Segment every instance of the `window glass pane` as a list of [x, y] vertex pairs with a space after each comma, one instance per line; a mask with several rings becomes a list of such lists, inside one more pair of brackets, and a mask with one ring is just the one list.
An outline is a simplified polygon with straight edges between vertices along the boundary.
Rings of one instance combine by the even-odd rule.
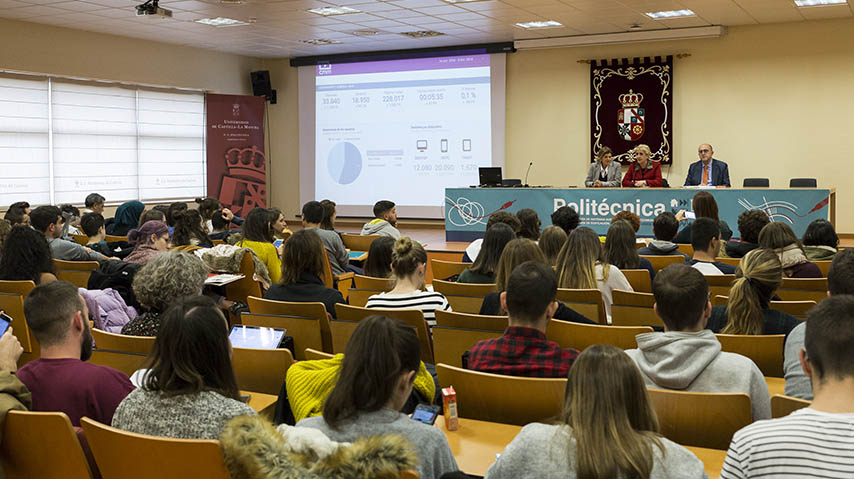
[[0, 172], [0, 204], [4, 208], [16, 201], [28, 201], [33, 204], [45, 204], [50, 202], [49, 142], [48, 125], [48, 80], [44, 79], [0, 75]]
[[204, 95], [200, 93], [185, 93], [154, 91], [139, 89], [139, 179], [141, 200], [190, 198], [205, 195], [205, 146]]

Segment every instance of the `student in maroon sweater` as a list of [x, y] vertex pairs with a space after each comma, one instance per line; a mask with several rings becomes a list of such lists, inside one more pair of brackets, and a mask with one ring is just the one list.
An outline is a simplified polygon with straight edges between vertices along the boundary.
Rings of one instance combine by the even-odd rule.
[[33, 411], [60, 411], [68, 415], [72, 425], [79, 426], [81, 417], [86, 416], [105, 424], [110, 424], [116, 407], [134, 388], [126, 375], [112, 368], [86, 363], [92, 353], [92, 335], [89, 327], [87, 307], [74, 285], [64, 281], [57, 281], [36, 286], [24, 301], [24, 312], [27, 323], [41, 346], [40, 358], [32, 361], [19, 369], [17, 376], [32, 393]]

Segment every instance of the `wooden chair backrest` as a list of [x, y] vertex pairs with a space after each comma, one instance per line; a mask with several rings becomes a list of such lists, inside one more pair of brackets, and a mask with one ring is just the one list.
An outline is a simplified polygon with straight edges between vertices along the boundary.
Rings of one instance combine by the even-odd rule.
[[[296, 359], [303, 360], [302, 352], [306, 348], [331, 351], [331, 331], [328, 345], [324, 345], [321, 321], [316, 318], [308, 316], [263, 314], [257, 313], [242, 313], [242, 324], [249, 326], [268, 327], [286, 329], [286, 335], [293, 336]], [[324, 318], [325, 327], [329, 330], [329, 321]]]
[[69, 282], [80, 288], [87, 288], [89, 279], [92, 271], [98, 269], [99, 265], [99, 261], [67, 261], [55, 259], [53, 261], [55, 266], [57, 279]]
[[446, 295], [446, 298], [452, 310], [471, 314], [475, 314], [480, 311], [484, 297], [480, 296], [470, 296]]
[[667, 266], [674, 263], [678, 263], [685, 262], [685, 257], [681, 255], [670, 255], [666, 256], [654, 255], [640, 255], [640, 257], [649, 260], [653, 268], [656, 273]]
[[29, 328], [25, 318], [23, 306], [24, 300], [29, 293], [35, 286], [34, 281], [10, 281], [0, 280], [0, 309], [13, 318], [12, 329], [13, 327], [13, 333], [18, 339], [23, 348], [25, 354], [29, 355], [31, 360], [38, 357], [40, 349], [37, 341]]
[[694, 250], [693, 246], [690, 244], [678, 244], [677, 250], [682, 253], [686, 254], [690, 257], [693, 256]]
[[637, 347], [635, 336], [642, 333], [653, 332], [653, 328], [646, 326], [621, 326], [593, 325], [569, 322], [552, 319], [547, 326], [546, 336], [549, 340], [557, 342], [562, 348], [570, 348], [582, 351], [593, 344], [606, 344], [613, 345], [622, 349], [632, 349]]
[[3, 440], [0, 444], [0, 463], [5, 471], [7, 479], [89, 479], [93, 476], [81, 445], [67, 415], [61, 412], [9, 411], [6, 415], [3, 430]]
[[607, 319], [602, 295], [600, 289], [570, 289], [558, 288], [557, 292], [556, 299], [566, 304], [566, 305], [587, 318], [600, 324], [607, 324]]
[[660, 317], [655, 314], [653, 307], [655, 300], [652, 293], [633, 292], [618, 290], [612, 291], [612, 304], [611, 308], [612, 320], [612, 325], [617, 326], [663, 326], [664, 324]]
[[394, 282], [391, 278], [377, 278], [355, 274], [354, 279], [355, 289], [377, 290], [382, 291], [388, 291], [393, 288]]
[[253, 254], [247, 251], [244, 254], [240, 264], [239, 273], [245, 277], [225, 286], [226, 296], [228, 300], [246, 303], [249, 296], [261, 297], [262, 295], [260, 283], [254, 279], [255, 269]]
[[333, 357], [333, 354], [320, 351], [310, 348], [305, 348], [304, 355], [307, 361], [308, 360], [329, 359]]
[[93, 349], [91, 358], [87, 362], [94, 364], [111, 367], [129, 376], [146, 365], [148, 355], [144, 354], [128, 352], [99, 349]]
[[656, 389], [648, 389], [651, 404], [658, 417], [663, 436], [681, 445], [718, 449], [727, 449], [735, 432], [753, 422], [750, 398], [746, 393], [723, 393], [691, 392]]
[[434, 326], [431, 330], [433, 339], [434, 357], [436, 362], [445, 364], [456, 367], [462, 367], [462, 355], [475, 344], [482, 340], [495, 338], [503, 336], [503, 332], [488, 330], [453, 328]]
[[[203, 477], [207, 479], [230, 479], [219, 441], [214, 440], [178, 439], [142, 435], [113, 428], [84, 417], [81, 423], [99, 468], [104, 478], [143, 479], [154, 477], [161, 479], [181, 479], [189, 477]], [[128, 463], [130, 456], [145, 459]]]
[[508, 424], [521, 425], [544, 420], [557, 416], [562, 409], [567, 378], [529, 378], [485, 373], [458, 368], [441, 363], [436, 365], [439, 382], [444, 387], [453, 386], [457, 394], [458, 413], [460, 417]]
[[452, 282], [436, 279], [432, 281], [433, 290], [448, 296], [450, 295], [461, 296], [478, 296], [482, 298], [487, 294], [495, 291], [495, 284], [477, 284]]
[[329, 258], [328, 253], [324, 247], [323, 251], [324, 259], [324, 273], [322, 278], [324, 285], [328, 288], [334, 288], [334, 275], [331, 267], [331, 263]]
[[233, 352], [232, 365], [237, 381], [240, 390], [263, 393], [276, 396], [280, 393], [287, 371], [295, 361], [289, 349], [259, 349], [234, 347]]
[[342, 233], [341, 236], [343, 243], [348, 250], [355, 251], [361, 251], [368, 252], [373, 241], [381, 237], [381, 235], [365, 235]]
[[87, 235], [83, 234], [71, 234], [72, 239], [78, 244], [82, 245], [84, 246], [88, 244], [89, 237]]
[[109, 243], [110, 242], [128, 241], [128, 240], [127, 236], [114, 235], [110, 235], [109, 234], [105, 235], [105, 241]]
[[468, 329], [477, 329], [503, 332], [508, 326], [508, 316], [491, 316], [475, 314], [463, 313], [456, 311], [441, 311], [437, 310], [435, 313], [436, 322], [438, 326], [453, 328]]
[[364, 307], [367, 303], [368, 299], [372, 296], [384, 292], [384, 290], [362, 289], [350, 288], [348, 291], [348, 303], [355, 306]]
[[[806, 316], [810, 309], [816, 305], [816, 301], [771, 301], [769, 304], [771, 309], [781, 311], [796, 317], [799, 319], [806, 319]], [[728, 297], [718, 295], [713, 298], [712, 301], [713, 306], [726, 306], [728, 301]]]
[[377, 315], [381, 315], [400, 320], [409, 325], [415, 328], [421, 344], [421, 352], [422, 362], [434, 364], [433, 357], [432, 346], [427, 328], [427, 324], [424, 318], [422, 311], [414, 309], [371, 309], [339, 303], [335, 305], [337, 319], [348, 321], [360, 321], [368, 316]]
[[652, 291], [652, 281], [648, 270], [644, 269], [623, 269], [625, 270], [620, 270], [628, 280], [634, 291], [640, 292], [651, 293]]
[[735, 278], [733, 274], [729, 274], [727, 275], [712, 275], [704, 276], [708, 283], [710, 296], [714, 297], [718, 295], [728, 296], [730, 289]]
[[413, 470], [405, 470], [400, 472], [399, 479], [419, 479], [420, 475], [419, 473]]
[[212, 244], [215, 246], [223, 244], [225, 244], [225, 241], [220, 239], [214, 239], [213, 241], [212, 239]]
[[788, 301], [815, 301], [817, 304], [827, 298], [827, 278], [783, 278], [783, 284], [777, 291], [778, 296], [783, 300]]
[[811, 402], [812, 401], [778, 394], [776, 394], [771, 397], [771, 410], [772, 418], [779, 418], [787, 416], [797, 410], [811, 406]]
[[830, 260], [818, 260], [814, 261], [811, 261], [818, 266], [821, 271], [824, 278], [828, 278], [827, 277], [832, 261]]
[[767, 377], [783, 377], [783, 351], [785, 339], [785, 335], [744, 335], [716, 334], [721, 345], [722, 351], [740, 354], [751, 359]]
[[349, 340], [359, 323], [359, 321], [343, 320], [332, 319], [330, 322], [332, 347], [332, 353], [335, 354], [344, 353]]
[[[331, 335], [328, 323], [328, 316], [324, 303], [318, 302], [291, 302], [272, 300], [251, 296], [246, 299], [251, 313], [292, 317], [311, 318], [317, 320], [318, 325], [302, 322], [286, 322], [281, 324], [289, 323], [294, 331], [285, 333], [296, 338], [295, 334], [307, 334], [307, 340], [313, 341], [309, 344], [315, 344], [315, 328], [319, 325], [322, 348], [316, 348], [331, 352]], [[296, 347], [297, 359], [302, 359], [299, 352], [306, 347], [315, 347], [308, 345], [301, 347]]]
[[93, 328], [91, 331], [94, 339], [96, 348], [124, 352], [129, 352], [148, 355], [152, 351], [156, 337], [150, 336], [134, 336], [112, 333]]
[[736, 267], [739, 266], [741, 258], [720, 257], [716, 257], [715, 260], [716, 261]]
[[433, 281], [437, 280], [445, 280], [448, 278], [458, 275], [468, 267], [472, 265], [472, 263], [445, 261], [437, 259], [431, 259], [432, 272], [433, 276]]

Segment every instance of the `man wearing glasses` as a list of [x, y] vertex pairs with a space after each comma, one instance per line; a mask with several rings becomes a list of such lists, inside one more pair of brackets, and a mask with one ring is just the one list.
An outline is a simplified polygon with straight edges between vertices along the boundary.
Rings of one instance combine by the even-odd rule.
[[698, 155], [700, 160], [690, 165], [685, 181], [684, 186], [700, 186], [731, 187], [727, 164], [719, 160], [713, 158], [714, 150], [710, 144], [701, 144], [698, 148]]

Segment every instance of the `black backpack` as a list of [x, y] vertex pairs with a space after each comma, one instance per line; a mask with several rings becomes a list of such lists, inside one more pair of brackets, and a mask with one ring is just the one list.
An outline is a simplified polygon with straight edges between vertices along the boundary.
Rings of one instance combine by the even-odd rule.
[[117, 291], [124, 300], [127, 305], [138, 309], [140, 306], [135, 297], [132, 287], [133, 278], [142, 265], [128, 262], [112, 260], [106, 260], [101, 262], [100, 267], [96, 270], [92, 271], [86, 288], [90, 290], [111, 288]]

